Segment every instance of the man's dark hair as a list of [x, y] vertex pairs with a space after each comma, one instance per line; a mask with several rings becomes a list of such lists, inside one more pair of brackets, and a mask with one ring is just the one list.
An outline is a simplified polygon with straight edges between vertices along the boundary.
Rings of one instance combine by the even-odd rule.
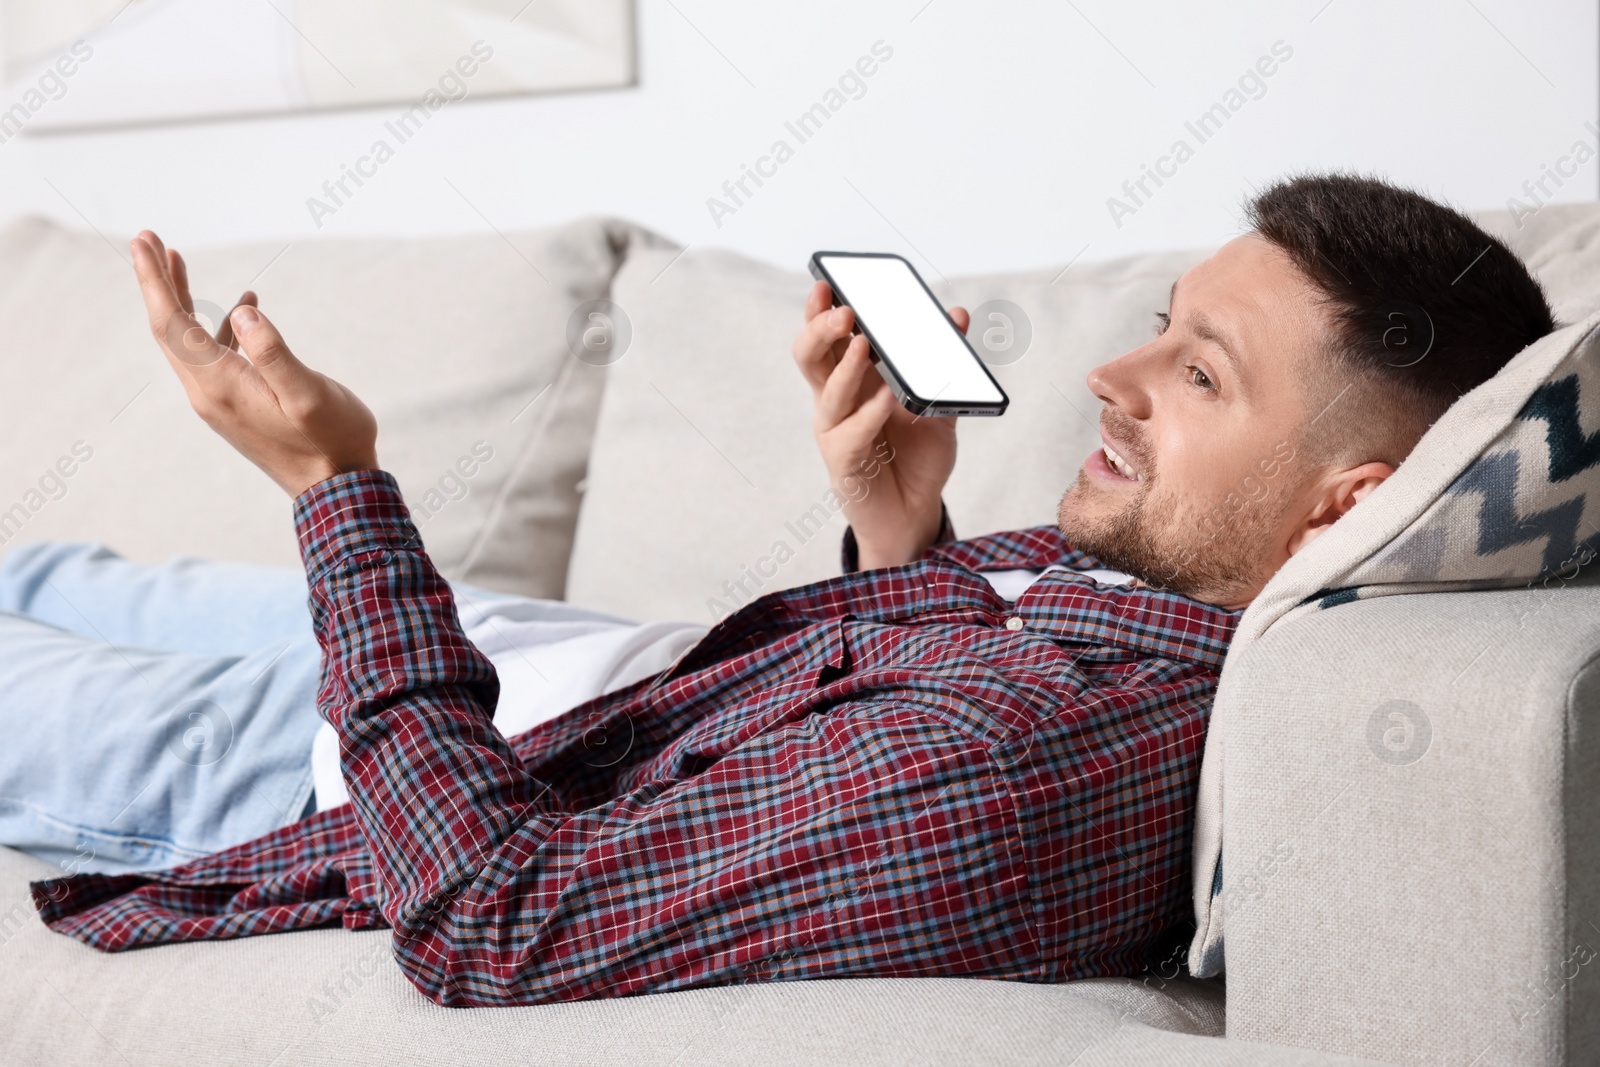
[[[1518, 352], [1557, 327], [1541, 286], [1513, 253], [1464, 214], [1417, 193], [1375, 179], [1345, 174], [1303, 175], [1277, 182], [1246, 204], [1246, 225], [1283, 252], [1320, 292], [1336, 326], [1329, 349], [1345, 385], [1352, 379], [1378, 388], [1359, 391], [1389, 400], [1365, 415], [1412, 424], [1411, 443], [1461, 395], [1490, 378]], [[1351, 411], [1336, 420], [1348, 428]]]

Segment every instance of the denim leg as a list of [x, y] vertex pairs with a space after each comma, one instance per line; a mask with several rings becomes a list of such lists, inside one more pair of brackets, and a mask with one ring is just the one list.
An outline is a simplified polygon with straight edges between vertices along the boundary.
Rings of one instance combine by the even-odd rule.
[[297, 569], [176, 557], [158, 566], [128, 561], [104, 545], [87, 542], [43, 541], [16, 547], [0, 561], [0, 610], [25, 615], [75, 633], [120, 645], [205, 654], [245, 654], [275, 641], [281, 646], [312, 632], [305, 576]]
[[300, 818], [311, 799], [310, 745], [321, 720], [314, 704], [321, 662], [306, 607], [304, 578], [292, 570], [179, 559], [157, 568], [131, 563], [95, 544], [45, 543], [13, 549], [0, 569], [0, 842], [58, 864], [65, 870], [126, 871], [170, 866], [258, 836]]

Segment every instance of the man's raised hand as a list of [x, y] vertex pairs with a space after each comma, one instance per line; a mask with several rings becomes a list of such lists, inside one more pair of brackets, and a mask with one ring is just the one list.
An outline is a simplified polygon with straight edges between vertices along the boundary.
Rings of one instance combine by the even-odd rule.
[[192, 407], [207, 424], [293, 497], [327, 478], [347, 471], [376, 468], [376, 422], [370, 410], [347, 388], [302, 364], [289, 350], [276, 329], [256, 307], [255, 294], [246, 291], [213, 338], [195, 316], [184, 260], [175, 250], [168, 250], [154, 233], [144, 230], [130, 245], [152, 333], [182, 382]]
[[[805, 304], [806, 324], [794, 341], [792, 355], [814, 393], [814, 432], [832, 484], [843, 500], [843, 511], [854, 532], [862, 569], [896, 565], [915, 560], [938, 536], [942, 512], [941, 493], [954, 467], [956, 452], [955, 418], [913, 415], [897, 401], [888, 383], [871, 367], [870, 344], [864, 335], [852, 335], [855, 315], [850, 307], [831, 309], [832, 293], [826, 282], [816, 281]], [[964, 333], [970, 320], [964, 308], [952, 307], [949, 316]]]

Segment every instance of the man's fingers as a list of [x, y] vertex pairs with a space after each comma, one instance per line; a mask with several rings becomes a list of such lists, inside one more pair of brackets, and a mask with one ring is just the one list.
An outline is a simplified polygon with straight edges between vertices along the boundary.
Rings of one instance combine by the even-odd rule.
[[150, 242], [154, 235], [148, 233], [129, 242], [151, 330], [174, 365], [182, 364], [192, 368], [206, 366], [216, 361], [224, 351], [191, 313], [183, 308], [169, 273], [170, 264], [165, 250]]
[[871, 365], [868, 359], [869, 344], [865, 337], [859, 336], [852, 340], [816, 398], [816, 426], [819, 432], [826, 432], [836, 426], [854, 412], [861, 402], [862, 384], [869, 374]]
[[130, 248], [152, 326], [162, 328], [171, 314], [185, 311], [173, 285], [166, 251], [142, 236], [130, 241]]
[[817, 280], [809, 292], [804, 311], [805, 321], [809, 322], [817, 315], [829, 309], [832, 305], [832, 290], [826, 281]]
[[833, 428], [832, 436], [843, 441], [845, 452], [865, 457], [895, 410], [899, 405], [888, 383], [880, 380], [880, 387], [853, 412]]
[[183, 310], [192, 314], [195, 310], [190, 290], [188, 273], [186, 263], [176, 249], [167, 249], [169, 271], [174, 289]]
[[964, 335], [970, 327], [970, 315], [967, 310], [959, 306], [952, 306], [949, 310], [949, 314], [952, 320]]
[[229, 348], [237, 348], [236, 339], [232, 322], [233, 312], [242, 306], [257, 307], [258, 303], [256, 294], [252, 291], [247, 290], [240, 297], [233, 308], [219, 325], [216, 336], [219, 344]]
[[823, 388], [844, 350], [844, 341], [849, 338], [854, 319], [852, 310], [846, 306], [829, 311], [820, 312], [811, 318], [796, 339], [792, 353], [803, 375], [817, 394]]
[[243, 352], [281, 402], [288, 404], [309, 400], [317, 389], [317, 378], [292, 354], [277, 329], [252, 303], [238, 305], [229, 317]]
[[169, 283], [171, 282], [167, 248], [156, 233], [146, 230], [140, 233], [136, 239], [146, 242], [152, 250], [160, 271]]

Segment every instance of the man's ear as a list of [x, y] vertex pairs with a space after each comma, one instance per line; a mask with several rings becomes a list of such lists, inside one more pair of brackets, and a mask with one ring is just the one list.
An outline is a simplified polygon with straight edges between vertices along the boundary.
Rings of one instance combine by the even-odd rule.
[[1332, 473], [1321, 481], [1321, 486], [1301, 524], [1293, 530], [1286, 548], [1290, 557], [1303, 549], [1379, 485], [1394, 473], [1394, 468], [1386, 463], [1375, 461]]

